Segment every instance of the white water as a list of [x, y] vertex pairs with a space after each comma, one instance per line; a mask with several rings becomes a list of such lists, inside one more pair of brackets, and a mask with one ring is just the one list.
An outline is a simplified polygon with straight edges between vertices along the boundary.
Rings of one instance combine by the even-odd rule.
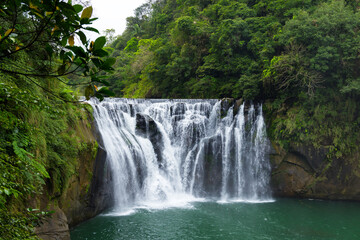
[[211, 198], [215, 198], [222, 202], [244, 201], [249, 202], [260, 202], [272, 200], [269, 188], [270, 165], [267, 156], [269, 145], [266, 134], [266, 129], [262, 112], [262, 106], [251, 105], [249, 109], [242, 105], [235, 116], [233, 106], [228, 110], [225, 117], [221, 118], [221, 101], [213, 100], [145, 100], [123, 99], [107, 99], [100, 103], [94, 99], [89, 102], [94, 107], [94, 115], [107, 155], [107, 160], [111, 166], [115, 205], [116, 211], [120, 214], [125, 214], [135, 208], [143, 208], [190, 207], [189, 202]]

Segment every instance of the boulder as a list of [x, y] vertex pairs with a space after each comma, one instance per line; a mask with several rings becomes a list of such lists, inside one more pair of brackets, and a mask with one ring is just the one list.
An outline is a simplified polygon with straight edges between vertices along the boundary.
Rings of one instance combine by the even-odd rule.
[[52, 206], [48, 209], [55, 212], [49, 218], [45, 219], [41, 225], [35, 229], [35, 232], [40, 239], [47, 240], [70, 240], [70, 235], [68, 223], [67, 218], [64, 212], [57, 206]]

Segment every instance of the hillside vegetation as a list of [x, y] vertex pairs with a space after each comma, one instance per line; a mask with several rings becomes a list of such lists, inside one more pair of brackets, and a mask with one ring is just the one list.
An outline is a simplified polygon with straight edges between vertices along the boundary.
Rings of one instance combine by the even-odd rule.
[[[84, 30], [98, 31], [88, 26], [95, 20], [91, 18], [92, 8], [57, 0], [48, 1], [32, 0], [5, 0], [0, 3], [0, 191], [0, 239], [30, 239], [37, 238], [33, 231], [50, 212], [38, 208], [50, 201], [56, 205], [60, 202], [60, 198], [67, 190], [71, 176], [78, 175], [79, 157], [96, 152], [96, 144], [88, 140], [82, 129], [91, 129], [91, 107], [79, 103], [77, 93], [69, 86], [67, 76], [71, 74], [90, 78], [86, 81], [82, 80], [78, 84], [86, 87], [85, 95], [102, 97], [109, 91], [105, 88], [99, 89], [95, 84], [107, 84], [103, 78], [97, 78], [100, 70], [111, 71], [112, 58], [102, 59], [108, 55], [103, 48], [106, 42], [105, 37], [100, 37], [93, 42], [87, 40]], [[81, 40], [81, 46], [75, 46], [75, 35]]]
[[360, 22], [359, 1], [329, 0], [177, 0], [159, 0], [148, 2], [135, 10], [135, 16], [127, 18], [127, 30], [110, 44], [108, 49], [117, 60], [114, 73], [110, 79], [111, 87], [118, 97], [151, 98], [215, 98], [232, 97], [265, 102], [265, 108], [269, 124], [270, 136], [284, 147], [288, 147], [290, 143], [298, 143], [324, 147], [328, 150], [328, 158], [341, 158], [357, 149], [359, 141], [359, 128], [360, 72], [358, 67], [360, 62]]
[[[56, 203], [67, 187], [70, 176], [76, 174], [77, 159], [84, 152], [94, 152], [95, 146], [87, 144], [83, 136], [76, 131], [78, 123], [89, 118], [91, 108], [78, 102], [77, 95], [95, 96], [101, 99], [113, 92], [118, 97], [147, 98], [221, 98], [228, 97], [263, 103], [270, 139], [285, 149], [297, 144], [308, 145], [318, 149], [325, 149], [327, 154], [325, 161], [349, 162], [356, 165], [360, 163], [355, 154], [358, 150], [360, 135], [360, 0], [152, 0], [136, 9], [135, 16], [127, 18], [127, 27], [124, 33], [105, 46], [105, 37], [100, 37], [94, 41], [88, 41], [84, 31], [98, 31], [89, 26], [95, 19], [91, 18], [92, 8], [62, 0], [2, 0], [0, 7], [0, 239], [35, 239], [34, 228], [49, 213], [29, 208], [29, 202], [42, 195]], [[113, 73], [108, 79], [102, 71]], [[80, 46], [76, 46], [75, 39], [79, 40]], [[74, 88], [83, 90], [78, 93]]]

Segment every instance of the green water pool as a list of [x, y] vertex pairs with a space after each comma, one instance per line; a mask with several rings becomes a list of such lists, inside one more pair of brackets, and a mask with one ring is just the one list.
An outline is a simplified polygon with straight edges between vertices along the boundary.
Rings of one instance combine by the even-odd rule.
[[289, 199], [279, 199], [273, 202], [255, 203], [234, 202], [230, 203], [220, 203], [213, 201], [193, 202], [183, 207], [177, 208], [153, 209], [139, 208], [129, 215], [114, 214], [110, 212], [98, 216], [79, 225], [71, 231], [71, 240], [99, 240], [104, 239], [108, 240], [127, 239], [162, 239], [166, 240], [177, 239], [181, 240], [190, 239], [305, 239], [345, 239], [360, 239], [360, 203], [354, 202], [346, 202], [311, 200]]

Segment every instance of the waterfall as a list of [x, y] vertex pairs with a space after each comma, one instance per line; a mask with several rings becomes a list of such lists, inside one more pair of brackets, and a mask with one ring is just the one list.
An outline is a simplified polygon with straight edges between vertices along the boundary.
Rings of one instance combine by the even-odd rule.
[[222, 201], [265, 201], [271, 199], [271, 193], [269, 189], [270, 165], [268, 158], [269, 145], [261, 105], [245, 104], [230, 107], [224, 111], [221, 100], [166, 100], [118, 99], [112, 98], [100, 102], [95, 99], [89, 101], [94, 110], [94, 117], [105, 149], [107, 153], [107, 159], [112, 171], [112, 183], [114, 191], [115, 208], [120, 211], [134, 207], [151, 203], [163, 204], [167, 202], [180, 202], [185, 199], [204, 198], [218, 199]]

